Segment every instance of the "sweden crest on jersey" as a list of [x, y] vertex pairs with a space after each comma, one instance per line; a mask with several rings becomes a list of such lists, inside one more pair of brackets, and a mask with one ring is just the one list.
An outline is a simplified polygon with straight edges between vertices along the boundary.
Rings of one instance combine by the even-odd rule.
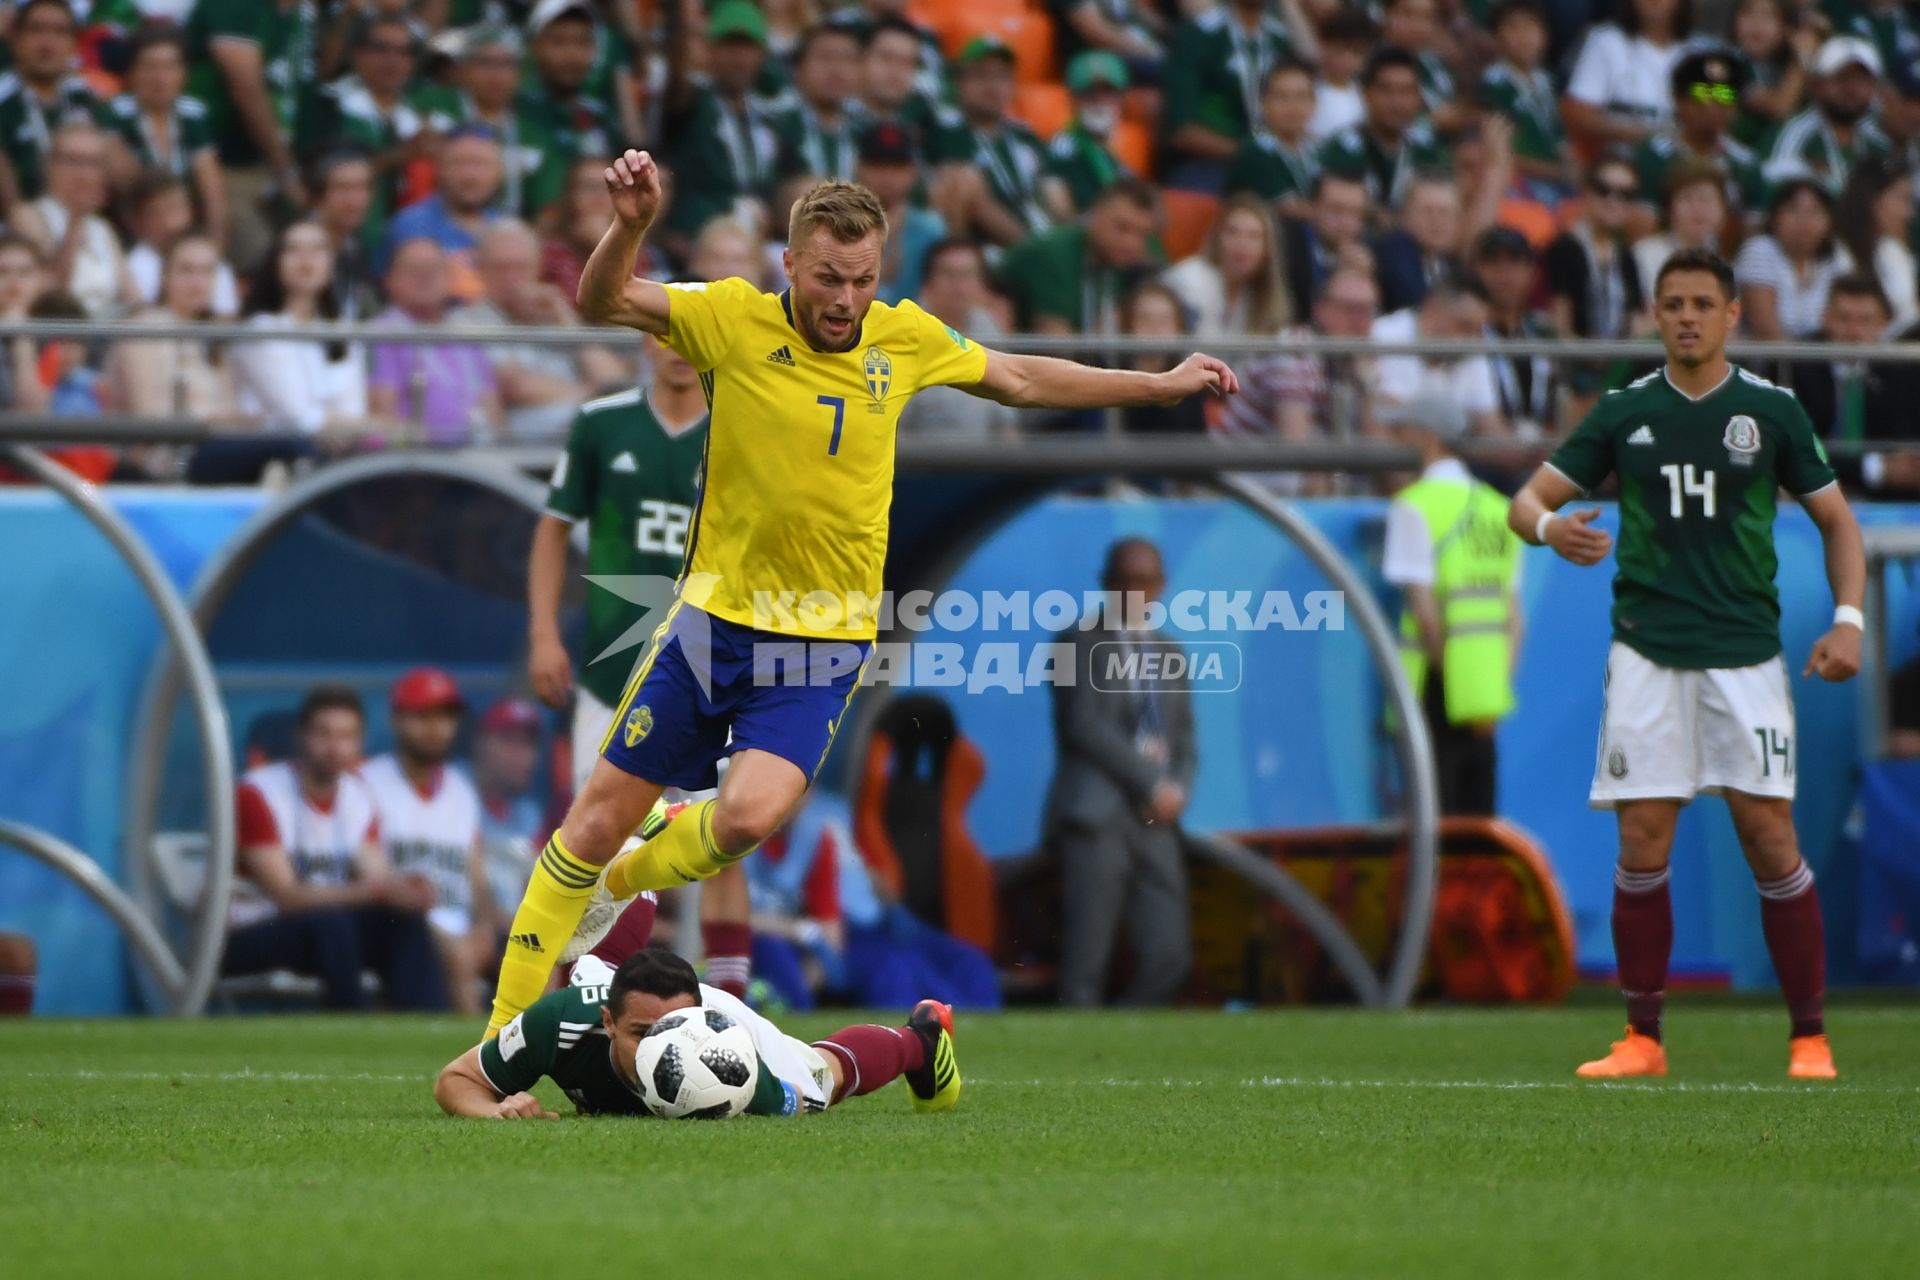
[[627, 718], [624, 731], [626, 745], [632, 747], [647, 736], [653, 726], [653, 716], [649, 706], [641, 705], [633, 708]]
[[884, 401], [891, 387], [892, 366], [890, 357], [881, 349], [876, 346], [870, 348], [865, 356], [864, 365], [866, 384], [874, 401]]

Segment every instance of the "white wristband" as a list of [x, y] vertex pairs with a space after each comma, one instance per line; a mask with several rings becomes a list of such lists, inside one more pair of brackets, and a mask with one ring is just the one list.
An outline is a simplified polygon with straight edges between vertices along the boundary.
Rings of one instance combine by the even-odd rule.
[[1833, 622], [1835, 626], [1850, 625], [1859, 630], [1864, 631], [1864, 615], [1861, 609], [1854, 606], [1841, 604], [1834, 609]]
[[1547, 545], [1546, 530], [1549, 523], [1556, 518], [1553, 511], [1544, 511], [1535, 526], [1535, 542], [1540, 545]]

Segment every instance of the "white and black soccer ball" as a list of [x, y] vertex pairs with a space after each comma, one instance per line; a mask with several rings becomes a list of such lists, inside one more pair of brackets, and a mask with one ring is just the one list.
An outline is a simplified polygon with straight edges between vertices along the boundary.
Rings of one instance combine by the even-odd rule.
[[757, 1082], [758, 1056], [749, 1031], [720, 1010], [698, 1006], [671, 1012], [654, 1024], [636, 1050], [637, 1083], [643, 1104], [651, 1114], [664, 1118], [720, 1119], [742, 1114], [753, 1098]]

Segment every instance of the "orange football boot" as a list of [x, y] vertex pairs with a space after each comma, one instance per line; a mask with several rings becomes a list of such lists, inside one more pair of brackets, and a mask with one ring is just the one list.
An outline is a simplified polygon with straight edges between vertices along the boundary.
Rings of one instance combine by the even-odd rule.
[[1667, 1074], [1667, 1063], [1664, 1048], [1660, 1041], [1636, 1032], [1629, 1026], [1624, 1040], [1614, 1042], [1607, 1057], [1584, 1063], [1576, 1069], [1576, 1075], [1583, 1078], [1599, 1079], [1646, 1076], [1663, 1077]]
[[1790, 1041], [1790, 1059], [1788, 1074], [1790, 1078], [1809, 1080], [1836, 1079], [1838, 1074], [1826, 1034], [1793, 1037]]

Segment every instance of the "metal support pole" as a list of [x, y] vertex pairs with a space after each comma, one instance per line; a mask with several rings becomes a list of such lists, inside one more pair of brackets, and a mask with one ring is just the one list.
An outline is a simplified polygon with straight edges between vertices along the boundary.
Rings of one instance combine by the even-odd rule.
[[1422, 710], [1398, 657], [1398, 643], [1381, 609], [1345, 557], [1288, 503], [1244, 477], [1230, 474], [1218, 477], [1219, 488], [1255, 509], [1289, 535], [1344, 595], [1349, 615], [1356, 617], [1397, 718], [1397, 743], [1406, 773], [1409, 811], [1409, 870], [1401, 929], [1385, 978], [1381, 1004], [1399, 1009], [1409, 1005], [1424, 964], [1437, 887], [1438, 809], [1432, 750]]
[[69, 844], [41, 830], [0, 819], [0, 845], [10, 845], [26, 853], [72, 881], [115, 920], [175, 1007], [175, 1012], [182, 1012], [182, 997], [187, 993], [188, 977], [163, 936], [118, 885], [109, 879], [95, 861]]

